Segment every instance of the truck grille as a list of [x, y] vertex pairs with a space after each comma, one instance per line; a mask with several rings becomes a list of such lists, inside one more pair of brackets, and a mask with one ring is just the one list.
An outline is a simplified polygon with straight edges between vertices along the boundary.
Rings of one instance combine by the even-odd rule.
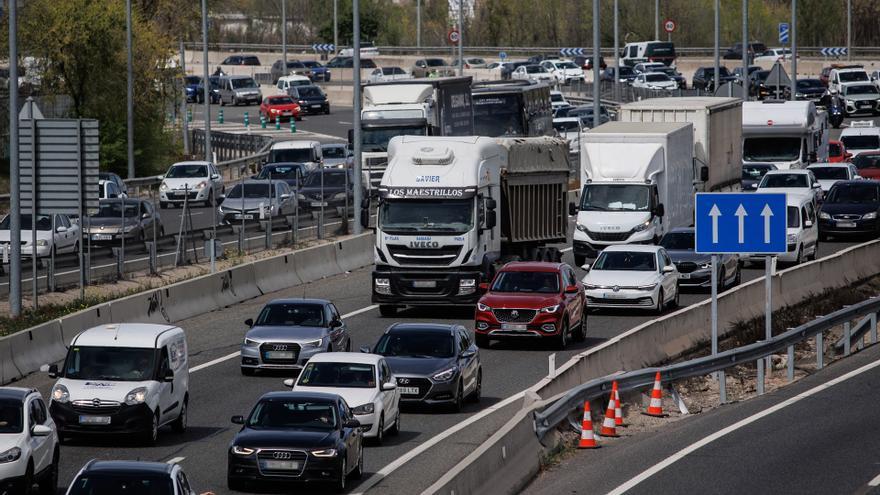
[[601, 232], [587, 231], [590, 238], [596, 241], [613, 242], [619, 242], [626, 241], [630, 236], [630, 232], [624, 232], [620, 233], [616, 232]]
[[444, 246], [436, 249], [429, 249], [411, 248], [401, 245], [388, 245], [387, 248], [392, 257], [401, 265], [415, 265], [446, 266], [450, 265], [460, 254], [462, 247], [461, 245]]
[[536, 310], [524, 309], [493, 309], [493, 314], [498, 321], [504, 323], [528, 323], [533, 320], [537, 312]]
[[[305, 452], [292, 450], [260, 450], [257, 455], [258, 461], [258, 466], [261, 474], [271, 476], [281, 476], [298, 477], [303, 473], [308, 456]], [[267, 469], [263, 467], [263, 461], [293, 461], [299, 463], [299, 470], [275, 469]]]
[[[293, 343], [281, 343], [265, 343], [260, 346], [260, 353], [263, 363], [268, 364], [272, 364], [289, 365], [296, 364], [298, 360], [298, 356], [301, 349], [299, 344]], [[268, 352], [292, 352], [293, 354], [292, 358], [287, 359], [271, 358], [266, 357]]]

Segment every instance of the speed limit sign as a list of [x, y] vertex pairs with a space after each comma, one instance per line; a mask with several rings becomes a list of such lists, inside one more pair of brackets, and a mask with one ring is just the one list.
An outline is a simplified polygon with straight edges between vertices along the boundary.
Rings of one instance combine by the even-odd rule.
[[460, 41], [460, 37], [459, 33], [457, 29], [451, 29], [448, 33], [447, 40], [452, 44], [456, 44]]
[[670, 19], [668, 19], [664, 21], [664, 28], [665, 32], [670, 33], [674, 32], [676, 28], [676, 24], [674, 20]]

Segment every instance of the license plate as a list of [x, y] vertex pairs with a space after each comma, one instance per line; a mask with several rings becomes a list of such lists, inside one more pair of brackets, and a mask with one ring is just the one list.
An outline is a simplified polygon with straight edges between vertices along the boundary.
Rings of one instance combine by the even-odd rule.
[[518, 324], [504, 323], [500, 326], [503, 330], [516, 331], [522, 332], [527, 330], [527, 324]]
[[416, 288], [436, 288], [437, 284], [437, 282], [432, 280], [415, 280], [417, 281], [413, 281], [413, 287]]
[[856, 227], [856, 223], [850, 222], [836, 222], [836, 227], [841, 228], [854, 228]]
[[113, 236], [109, 234], [92, 234], [92, 240], [100, 241], [105, 240], [112, 240]]
[[691, 274], [689, 273], [679, 273], [679, 278], [682, 279], [689, 279], [691, 278]]
[[418, 395], [419, 393], [419, 388], [417, 387], [399, 387], [400, 390], [402, 395]]
[[617, 293], [604, 293], [603, 297], [607, 299], [626, 299], [627, 297], [626, 295]]
[[79, 424], [85, 424], [108, 425], [111, 423], [111, 418], [108, 416], [95, 416], [79, 415]]
[[311, 105], [311, 108], [315, 109], [316, 107], [317, 109], [321, 108], [321, 105], [319, 104], [314, 104], [316, 105]]
[[285, 116], [289, 116], [293, 113], [290, 111], [285, 111], [281, 113], [283, 114], [281, 115]]
[[292, 359], [295, 357], [295, 353], [291, 351], [266, 351], [263, 356], [267, 359]]
[[324, 207], [328, 206], [328, 203], [326, 202], [312, 202], [309, 204], [313, 207]]
[[240, 220], [242, 219], [249, 220], [254, 219], [254, 215], [252, 214], [237, 214], [236, 213], [235, 218]]
[[297, 461], [268, 460], [267, 460], [261, 460], [261, 468], [268, 470], [298, 470], [300, 467], [300, 463]]

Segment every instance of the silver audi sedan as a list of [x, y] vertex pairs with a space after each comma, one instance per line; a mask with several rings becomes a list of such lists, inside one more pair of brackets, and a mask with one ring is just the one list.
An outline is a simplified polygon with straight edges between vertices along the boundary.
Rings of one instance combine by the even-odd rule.
[[334, 304], [330, 301], [318, 299], [278, 299], [270, 302], [261, 310], [256, 320], [249, 319], [244, 322], [250, 327], [241, 346], [241, 373], [250, 376], [260, 369], [301, 369], [312, 356], [322, 352], [351, 351], [351, 343], [347, 328]]

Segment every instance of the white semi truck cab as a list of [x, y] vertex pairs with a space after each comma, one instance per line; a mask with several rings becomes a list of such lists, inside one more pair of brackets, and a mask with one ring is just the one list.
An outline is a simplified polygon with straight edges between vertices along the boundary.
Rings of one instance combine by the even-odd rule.
[[379, 305], [383, 315], [391, 315], [399, 306], [448, 305], [472, 305], [479, 297], [479, 284], [492, 278], [497, 263], [511, 259], [558, 261], [560, 252], [547, 245], [566, 242], [567, 228], [566, 200], [569, 171], [568, 150], [564, 140], [549, 137], [517, 138], [403, 136], [392, 138], [389, 147], [389, 163], [380, 185], [375, 253], [375, 269], [372, 275], [372, 301]]

